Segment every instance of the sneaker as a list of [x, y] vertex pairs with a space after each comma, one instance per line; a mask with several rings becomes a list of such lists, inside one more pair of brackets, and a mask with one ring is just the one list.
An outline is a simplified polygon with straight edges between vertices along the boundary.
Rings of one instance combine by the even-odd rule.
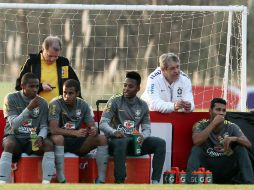
[[0, 184], [6, 184], [6, 181], [0, 180]]
[[95, 184], [103, 184], [106, 183], [102, 181], [97, 178], [96, 177]]
[[115, 180], [115, 184], [123, 184], [124, 182], [124, 180]]
[[50, 184], [50, 181], [48, 180], [44, 180], [43, 179], [42, 184]]
[[62, 180], [64, 181], [58, 182], [61, 183], [67, 183], [66, 179]]
[[159, 181], [157, 180], [152, 180], [152, 184], [159, 184]]

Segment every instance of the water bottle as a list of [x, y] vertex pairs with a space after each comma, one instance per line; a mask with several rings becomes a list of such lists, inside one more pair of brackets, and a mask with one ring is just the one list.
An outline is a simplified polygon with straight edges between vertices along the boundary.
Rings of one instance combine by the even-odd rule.
[[183, 171], [179, 172], [179, 183], [182, 184], [186, 184], [186, 181], [187, 175], [186, 171], [182, 170]]
[[35, 145], [35, 142], [37, 138], [36, 130], [37, 129], [33, 128], [32, 127], [30, 135], [32, 148], [32, 151], [38, 151], [39, 149], [40, 148]]
[[197, 171], [194, 170], [191, 175], [191, 182], [192, 184], [196, 184], [198, 182], [197, 177]]
[[168, 170], [164, 172], [163, 177], [163, 184], [175, 184], [176, 177], [176, 173], [175, 172], [177, 171], [172, 170]]
[[175, 184], [176, 182], [176, 171], [172, 170], [170, 170], [168, 178], [168, 184]]
[[170, 171], [165, 171], [163, 174], [163, 184], [168, 184], [169, 182], [169, 177]]
[[175, 183], [178, 184], [180, 183], [180, 178], [179, 180], [180, 176], [180, 174], [179, 176], [180, 171], [179, 167], [171, 167], [171, 170], [174, 171], [175, 175]]
[[203, 183], [208, 184], [212, 184], [213, 182], [213, 175], [211, 171], [208, 170], [204, 173], [206, 174], [205, 177], [205, 182]]
[[141, 146], [139, 141], [140, 139], [140, 134], [139, 132], [135, 130], [132, 134], [133, 140], [133, 152], [135, 156], [137, 156], [141, 155]]
[[196, 171], [196, 183], [199, 184], [203, 184], [205, 180], [205, 172], [200, 170]]

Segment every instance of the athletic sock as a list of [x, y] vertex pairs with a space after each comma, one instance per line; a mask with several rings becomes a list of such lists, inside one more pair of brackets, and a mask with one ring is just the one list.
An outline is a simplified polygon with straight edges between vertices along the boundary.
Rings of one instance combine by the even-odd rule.
[[2, 152], [2, 155], [0, 161], [0, 180], [3, 181], [8, 182], [10, 178], [11, 170], [12, 156], [13, 154], [9, 152]]
[[43, 157], [42, 164], [43, 177], [43, 181], [50, 181], [53, 175], [54, 175], [55, 165], [55, 157], [54, 152], [45, 152]]
[[106, 146], [98, 146], [97, 149], [96, 156], [96, 160], [98, 171], [98, 180], [101, 182], [105, 182], [106, 171], [107, 167], [108, 159], [108, 145], [104, 145]]
[[55, 146], [55, 150], [56, 170], [57, 178], [58, 182], [62, 183], [60, 182], [67, 180], [65, 179], [64, 170], [64, 146]]

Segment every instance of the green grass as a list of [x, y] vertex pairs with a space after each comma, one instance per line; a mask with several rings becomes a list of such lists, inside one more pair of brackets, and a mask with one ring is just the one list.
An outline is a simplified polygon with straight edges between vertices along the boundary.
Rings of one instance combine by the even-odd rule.
[[0, 109], [4, 108], [3, 107], [3, 101], [5, 96], [9, 93], [14, 91], [15, 87], [15, 83], [13, 82], [0, 82]]
[[146, 185], [141, 184], [137, 185], [127, 184], [122, 185], [108, 184], [99, 185], [89, 184], [50, 184], [46, 185], [40, 184], [3, 184], [5, 185], [0, 185], [0, 189], [3, 190], [57, 190], [195, 190], [204, 190], [202, 189], [209, 190], [250, 190], [254, 189], [254, 185], [217, 185], [213, 184], [209, 185], [177, 185], [154, 185], [144, 184]]

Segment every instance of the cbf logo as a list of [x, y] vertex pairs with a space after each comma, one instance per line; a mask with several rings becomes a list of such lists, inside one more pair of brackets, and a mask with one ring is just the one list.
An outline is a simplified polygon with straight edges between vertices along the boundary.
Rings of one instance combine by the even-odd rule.
[[135, 119], [139, 119], [141, 114], [141, 109], [140, 111], [139, 109], [135, 111]]
[[37, 107], [33, 109], [32, 112], [32, 117], [36, 117], [34, 118], [38, 117], [38, 114], [39, 116], [40, 111], [39, 107]]
[[81, 116], [81, 111], [82, 110], [78, 109], [76, 111], [76, 118], [80, 118]]
[[177, 92], [177, 97], [182, 97], [183, 89], [180, 87], [178, 87]]

